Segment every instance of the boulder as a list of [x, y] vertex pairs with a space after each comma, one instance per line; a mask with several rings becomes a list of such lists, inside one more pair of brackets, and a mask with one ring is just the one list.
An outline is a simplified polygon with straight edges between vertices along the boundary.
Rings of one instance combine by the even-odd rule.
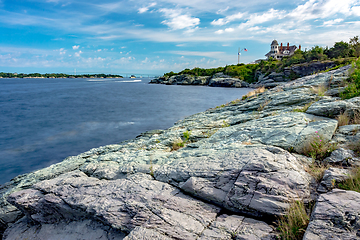
[[212, 77], [209, 82], [209, 86], [214, 87], [248, 87], [249, 85], [249, 84], [237, 78], [226, 78]]
[[318, 199], [312, 214], [310, 222], [306, 230], [303, 240], [318, 240], [339, 239], [343, 240], [358, 239], [360, 238], [360, 193], [351, 191], [347, 191], [338, 189], [335, 189], [330, 192], [325, 194], [321, 194]]
[[345, 166], [360, 166], [360, 158], [357, 158], [355, 154], [352, 150], [341, 148], [339, 148], [332, 152], [330, 156], [325, 159], [324, 160], [325, 163], [334, 164]]
[[317, 191], [321, 193], [325, 193], [330, 191], [336, 187], [339, 183], [343, 182], [347, 179], [348, 179], [350, 175], [350, 171], [347, 169], [342, 169], [331, 167], [330, 168], [326, 170], [320, 184], [319, 185], [317, 189]]
[[270, 147], [264, 148], [239, 149], [234, 151], [217, 151], [202, 155], [200, 149], [198, 156], [187, 157], [175, 160], [172, 162], [162, 166], [154, 172], [154, 176], [158, 181], [165, 182], [177, 187], [190, 194], [199, 198], [216, 204], [233, 211], [249, 214], [255, 216], [262, 217], [272, 215], [282, 215], [287, 208], [289, 199], [301, 197], [307, 202], [310, 198], [310, 190], [309, 185], [312, 179], [309, 174], [305, 172], [295, 157], [280, 148]]
[[[162, 234], [181, 239], [196, 239], [211, 222], [215, 220], [220, 208], [200, 201], [183, 194], [176, 188], [168, 184], [153, 180], [150, 175], [140, 174], [134, 174], [125, 179], [111, 180], [101, 180], [90, 177], [79, 171], [74, 171], [50, 180], [45, 180], [34, 185], [32, 189], [23, 190], [12, 194], [8, 197], [8, 201], [23, 211], [25, 215], [41, 228], [45, 225], [51, 224], [62, 227], [70, 221], [80, 221], [87, 219], [99, 221], [103, 224], [116, 230], [120, 230], [125, 233], [131, 232], [135, 227], [140, 226], [151, 229], [155, 229]], [[12, 234], [5, 232], [5, 236]], [[20, 238], [22, 233], [17, 233]]]

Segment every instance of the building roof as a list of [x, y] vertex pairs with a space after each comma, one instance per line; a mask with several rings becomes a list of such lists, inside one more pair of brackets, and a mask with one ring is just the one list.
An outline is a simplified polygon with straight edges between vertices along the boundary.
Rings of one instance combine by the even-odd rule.
[[273, 40], [271, 44], [272, 45], [279, 45], [277, 41], [278, 40]]
[[[289, 56], [293, 54], [297, 49], [297, 46], [295, 45], [292, 46], [291, 47], [290, 45], [288, 50], [287, 46], [283, 46], [282, 49], [282, 51], [280, 47], [279, 48], [277, 53], [276, 53], [273, 51], [272, 50], [268, 52], [265, 56], [268, 57], [273, 55], [280, 56]], [[286, 50], [290, 51], [288, 52], [290, 53], [286, 53]]]

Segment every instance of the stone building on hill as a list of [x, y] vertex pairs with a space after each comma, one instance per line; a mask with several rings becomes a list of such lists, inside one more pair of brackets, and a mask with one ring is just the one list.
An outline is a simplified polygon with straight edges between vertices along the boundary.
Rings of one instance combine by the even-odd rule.
[[[271, 57], [275, 59], [280, 60], [284, 57], [293, 55], [296, 50], [298, 49], [296, 45], [290, 46], [288, 42], [287, 45], [288, 46], [283, 46], [283, 42], [279, 47], [277, 40], [273, 40], [271, 44], [271, 50], [265, 55], [267, 58], [268, 59]], [[301, 45], [299, 45], [299, 49], [301, 49]]]

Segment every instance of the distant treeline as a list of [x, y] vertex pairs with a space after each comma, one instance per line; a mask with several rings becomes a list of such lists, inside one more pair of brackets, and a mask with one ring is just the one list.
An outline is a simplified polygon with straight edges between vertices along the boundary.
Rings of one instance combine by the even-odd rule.
[[122, 78], [122, 76], [120, 75], [106, 74], [88, 74], [74, 75], [70, 75], [62, 73], [45, 73], [47, 74], [34, 73], [26, 74], [22, 73], [16, 74], [18, 73], [8, 73], [0, 72], [0, 77], [5, 78]]
[[308, 50], [304, 51], [298, 49], [292, 56], [286, 57], [280, 60], [276, 60], [271, 58], [267, 60], [261, 60], [261, 62], [257, 64], [246, 64], [229, 65], [222, 67], [206, 69], [200, 68], [186, 69], [175, 74], [173, 71], [163, 74], [169, 77], [176, 75], [187, 74], [198, 76], [211, 76], [217, 73], [222, 72], [227, 75], [238, 78], [250, 83], [256, 81], [255, 76], [255, 71], [261, 71], [262, 73], [279, 72], [285, 68], [296, 64], [307, 63], [318, 61], [333, 61], [339, 67], [350, 63], [360, 56], [360, 46], [359, 37], [357, 36], [350, 39], [349, 43], [343, 41], [335, 43], [333, 47], [325, 47], [315, 46]]

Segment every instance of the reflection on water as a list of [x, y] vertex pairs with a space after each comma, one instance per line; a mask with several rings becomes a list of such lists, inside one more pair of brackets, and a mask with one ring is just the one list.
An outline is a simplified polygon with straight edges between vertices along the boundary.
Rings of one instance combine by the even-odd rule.
[[137, 136], [142, 132], [154, 129], [165, 129], [170, 127], [177, 121], [187, 116], [230, 101], [241, 97], [249, 91], [249, 89], [238, 89], [184, 86], [171, 86], [147, 84], [146, 80], [130, 79], [0, 79], [0, 150], [1, 154], [0, 163], [0, 184], [20, 174], [36, 170], [58, 162], [70, 155], [76, 155], [92, 148], [104, 145], [117, 143]]

